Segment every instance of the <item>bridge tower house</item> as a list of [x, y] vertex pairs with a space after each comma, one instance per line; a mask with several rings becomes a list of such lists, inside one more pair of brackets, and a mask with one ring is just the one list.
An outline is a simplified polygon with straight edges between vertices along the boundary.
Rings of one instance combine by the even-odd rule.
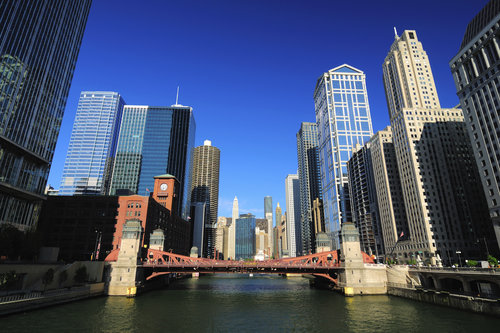
[[343, 223], [341, 229], [341, 243], [340, 263], [344, 270], [339, 276], [339, 286], [343, 287], [344, 295], [349, 296], [364, 294], [385, 294], [387, 289], [386, 284], [387, 278], [385, 266], [370, 265], [365, 264], [363, 258], [363, 254], [361, 250], [358, 230], [353, 223]]
[[140, 281], [139, 273], [137, 268], [140, 264], [141, 244], [143, 233], [143, 229], [140, 220], [135, 219], [131, 219], [124, 224], [119, 254], [116, 262], [111, 263], [111, 269], [108, 290], [108, 295], [133, 297], [137, 294], [136, 281]]
[[163, 251], [164, 249], [165, 236], [163, 230], [159, 229], [155, 229], [151, 234], [150, 239], [150, 244], [149, 248], [155, 250]]

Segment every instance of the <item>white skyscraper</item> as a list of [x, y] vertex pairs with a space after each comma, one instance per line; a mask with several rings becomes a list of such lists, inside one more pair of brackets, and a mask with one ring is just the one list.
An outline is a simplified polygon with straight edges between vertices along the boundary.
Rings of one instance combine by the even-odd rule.
[[[300, 246], [301, 242], [300, 235], [301, 237], [300, 224], [300, 191], [299, 178], [297, 174], [291, 174], [286, 177], [285, 184], [287, 217], [286, 224], [290, 257], [296, 257], [298, 252], [303, 252]], [[297, 249], [297, 244], [300, 247]]]
[[233, 202], [232, 216], [232, 220], [231, 224], [228, 229], [228, 258], [235, 260], [235, 238], [236, 232], [235, 234], [236, 221], [239, 217], [238, 199], [237, 199], [236, 195], [233, 201]]
[[267, 221], [267, 229], [266, 231], [268, 239], [268, 247], [269, 248], [265, 249], [269, 256], [269, 258], [272, 258], [273, 254], [273, 221], [272, 202], [272, 198], [271, 196], [267, 196], [265, 197], [264, 198], [264, 206], [265, 218]]
[[415, 31], [406, 29], [401, 36], [396, 36], [383, 65], [383, 76], [391, 124], [395, 152], [406, 213], [408, 235], [398, 241], [394, 251], [398, 256], [398, 260], [403, 261], [420, 256], [425, 263], [436, 264], [441, 258], [448, 265], [459, 261], [457, 254], [476, 260], [482, 255], [480, 245], [477, 241], [491, 234], [485, 226], [490, 226], [485, 198], [480, 185], [479, 173], [473, 159], [472, 147], [467, 134], [462, 110], [457, 108], [445, 109], [441, 108], [428, 57]]

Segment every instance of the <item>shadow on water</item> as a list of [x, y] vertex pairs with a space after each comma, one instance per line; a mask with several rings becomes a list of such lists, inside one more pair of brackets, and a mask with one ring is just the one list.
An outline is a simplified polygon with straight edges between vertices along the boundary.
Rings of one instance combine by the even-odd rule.
[[346, 298], [334, 292], [310, 288], [308, 280], [299, 278], [289, 279], [270, 277], [209, 276], [198, 279], [185, 279], [174, 284], [170, 288], [147, 293], [135, 299], [113, 297], [93, 299], [0, 318], [1, 332], [211, 332], [426, 332], [467, 332], [478, 330], [497, 331], [500, 324], [499, 319], [388, 296], [365, 296]]

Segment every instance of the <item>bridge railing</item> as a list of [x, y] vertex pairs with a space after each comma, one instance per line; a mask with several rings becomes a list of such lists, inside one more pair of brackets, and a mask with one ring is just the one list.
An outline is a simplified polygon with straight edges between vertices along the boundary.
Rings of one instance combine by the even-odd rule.
[[470, 272], [483, 273], [500, 274], [500, 268], [492, 268], [470, 267], [454, 267], [456, 268], [450, 267], [427, 267], [421, 266], [423, 267], [410, 267], [410, 270], [424, 271], [435, 272]]
[[406, 289], [416, 289], [417, 287], [421, 287], [419, 285], [415, 285], [411, 283], [400, 283], [388, 282], [386, 283], [388, 287], [392, 287]]
[[22, 293], [4, 296], [0, 297], [0, 303], [4, 303], [17, 301], [24, 300], [39, 298], [42, 296], [42, 292], [30, 292], [28, 293]]
[[338, 263], [334, 264], [312, 263], [294, 263], [274, 261], [254, 261], [250, 262], [242, 261], [210, 261], [181, 262], [177, 263], [170, 261], [163, 261], [145, 260], [142, 266], [169, 267], [173, 267], [177, 268], [181, 267], [200, 268], [214, 268], [218, 267], [223, 268], [223, 267], [230, 268], [276, 268], [307, 268], [311, 269], [318, 268], [335, 268], [340, 267]]

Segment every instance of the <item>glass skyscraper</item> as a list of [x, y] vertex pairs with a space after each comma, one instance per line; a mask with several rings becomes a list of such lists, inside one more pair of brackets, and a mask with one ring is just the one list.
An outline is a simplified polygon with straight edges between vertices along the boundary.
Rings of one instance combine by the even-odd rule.
[[331, 237], [333, 249], [339, 248], [339, 233], [341, 223], [351, 221], [350, 204], [348, 182], [347, 163], [351, 156], [351, 150], [356, 144], [363, 145], [368, 142], [373, 133], [364, 72], [349, 65], [345, 64], [332, 69], [325, 73], [318, 79], [314, 93], [316, 120], [318, 130], [320, 167], [324, 209], [325, 225], [325, 232]]
[[115, 195], [116, 191], [125, 189], [137, 194], [144, 195], [153, 190], [154, 176], [167, 173], [175, 176], [181, 185], [179, 193], [178, 207], [174, 207], [178, 213], [187, 218], [190, 202], [189, 197], [192, 151], [194, 146], [195, 124], [192, 108], [187, 106], [175, 105], [167, 107], [139, 106], [128, 105], [124, 107], [110, 190], [110, 194]]
[[21, 1], [13, 0], [1, 0], [0, 5], [0, 223], [11, 223], [21, 229], [28, 229], [36, 225], [53, 156], [76, 62], [91, 4], [90, 0], [75, 1], [55, 0]]
[[254, 215], [250, 214], [241, 214], [239, 218], [236, 221], [236, 233], [235, 237], [236, 241], [235, 248], [235, 257], [237, 260], [242, 259], [252, 259], [255, 254], [255, 236], [256, 220]]
[[59, 195], [87, 194], [106, 194], [109, 185], [112, 162], [115, 153], [124, 102], [119, 93], [113, 92], [85, 91], [81, 93], [72, 132], [67, 155], [65, 162]]
[[314, 199], [322, 199], [320, 171], [319, 159], [318, 134], [316, 123], [303, 122], [296, 136], [297, 140], [298, 170], [300, 189], [300, 220], [295, 223], [300, 223], [301, 229], [302, 249], [305, 254], [314, 252], [315, 248], [315, 236], [312, 209]]

